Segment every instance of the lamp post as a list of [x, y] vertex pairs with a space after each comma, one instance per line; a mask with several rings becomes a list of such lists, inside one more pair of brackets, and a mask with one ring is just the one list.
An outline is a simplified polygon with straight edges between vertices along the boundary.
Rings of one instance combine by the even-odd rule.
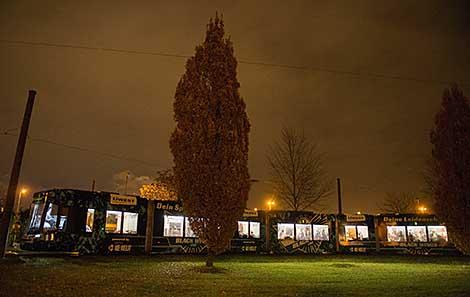
[[23, 188], [22, 188], [18, 195], [18, 199], [16, 213], [19, 214], [20, 210], [21, 201], [22, 195], [26, 194], [27, 193], [27, 189]]

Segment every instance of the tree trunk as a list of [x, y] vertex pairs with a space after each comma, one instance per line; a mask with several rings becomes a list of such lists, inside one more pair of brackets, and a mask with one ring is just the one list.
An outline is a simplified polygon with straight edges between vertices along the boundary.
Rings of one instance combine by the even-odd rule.
[[211, 268], [213, 267], [213, 264], [215, 255], [209, 248], [207, 257], [206, 262], [206, 267]]

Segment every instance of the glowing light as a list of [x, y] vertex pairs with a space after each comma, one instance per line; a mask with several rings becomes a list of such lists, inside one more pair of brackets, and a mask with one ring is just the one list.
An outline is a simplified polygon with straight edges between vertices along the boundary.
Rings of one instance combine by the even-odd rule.
[[21, 194], [25, 194], [29, 191], [25, 188], [22, 188], [20, 192]]
[[419, 208], [418, 206], [418, 211], [424, 214], [425, 213], [427, 212], [428, 208], [424, 206], [420, 206]]
[[256, 208], [254, 208], [254, 211], [258, 211], [258, 209]]
[[275, 201], [272, 199], [267, 202], [268, 206], [268, 209], [271, 210], [273, 209], [271, 208], [275, 205]]

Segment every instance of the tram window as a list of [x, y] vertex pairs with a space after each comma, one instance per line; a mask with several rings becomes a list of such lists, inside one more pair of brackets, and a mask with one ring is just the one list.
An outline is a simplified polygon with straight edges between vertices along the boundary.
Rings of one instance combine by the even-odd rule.
[[405, 226], [387, 226], [387, 240], [390, 242], [405, 242], [406, 240], [406, 235]]
[[164, 218], [164, 236], [171, 237], [183, 237], [183, 227], [184, 217], [182, 216], [171, 216], [165, 215]]
[[328, 241], [329, 239], [329, 232], [328, 225], [313, 225], [314, 239], [314, 240], [319, 241]]
[[94, 217], [95, 209], [89, 209], [87, 210], [86, 225], [86, 232], [91, 232], [93, 231]]
[[312, 226], [309, 224], [297, 224], [295, 225], [296, 233], [296, 240], [304, 240], [302, 241], [308, 240], [312, 240]]
[[52, 230], [56, 229], [57, 218], [58, 214], [58, 206], [54, 204], [49, 204], [46, 214], [44, 224], [43, 226], [44, 230]]
[[124, 234], [137, 234], [138, 216], [138, 214], [136, 213], [128, 212], [124, 212], [123, 231]]
[[34, 203], [33, 206], [33, 208], [31, 216], [30, 229], [37, 229], [40, 227], [40, 223], [42, 215], [44, 204], [45, 203]]
[[349, 241], [356, 240], [357, 238], [357, 233], [356, 226], [354, 225], [346, 225], [345, 228], [345, 232], [346, 240]]
[[250, 238], [260, 238], [260, 223], [258, 222], [250, 222]]
[[360, 240], [368, 240], [369, 238], [368, 230], [368, 226], [358, 225], [357, 226], [357, 239]]
[[249, 236], [249, 222], [247, 221], [238, 221], [238, 232], [239, 238], [248, 238]]
[[118, 211], [107, 211], [106, 214], [106, 224], [105, 229], [107, 233], [121, 233], [121, 228], [122, 212]]
[[435, 242], [443, 242], [441, 241], [447, 242], [448, 240], [447, 230], [445, 226], [428, 226], [428, 232], [430, 241]]
[[283, 239], [294, 239], [294, 224], [287, 224], [279, 223], [278, 226], [278, 239], [282, 240]]
[[196, 236], [192, 229], [191, 228], [190, 222], [188, 217], [185, 217], [185, 237], [196, 237]]
[[425, 242], [427, 241], [426, 228], [425, 226], [407, 226], [407, 232], [408, 240], [414, 242]]
[[64, 230], [66, 225], [69, 212], [69, 208], [67, 207], [60, 207], [59, 210], [59, 224], [58, 229], [60, 230]]
[[67, 216], [60, 216], [59, 226], [59, 230], [64, 230], [64, 229], [66, 225], [67, 220]]

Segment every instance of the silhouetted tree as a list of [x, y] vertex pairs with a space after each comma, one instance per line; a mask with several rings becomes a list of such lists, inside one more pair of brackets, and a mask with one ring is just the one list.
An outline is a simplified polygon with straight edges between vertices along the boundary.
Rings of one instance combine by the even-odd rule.
[[386, 213], [416, 213], [417, 209], [417, 201], [415, 193], [405, 192], [387, 192], [386, 196], [382, 206], [380, 206], [380, 211]]
[[470, 254], [470, 108], [468, 100], [457, 86], [444, 91], [441, 107], [435, 118], [435, 125], [431, 133], [432, 153], [432, 159], [430, 163], [428, 181], [432, 185], [428, 185], [432, 191], [435, 202], [435, 211], [438, 217], [447, 225], [450, 236], [455, 245], [465, 253]]
[[213, 20], [211, 19], [207, 27], [206, 37], [202, 45], [196, 47], [196, 54], [186, 62], [186, 71], [180, 80], [176, 90], [174, 106], [174, 115], [177, 125], [171, 137], [170, 144], [175, 164], [174, 170], [177, 192], [182, 199], [185, 212], [190, 218], [191, 228], [208, 248], [207, 266], [212, 266], [213, 256], [226, 250], [237, 227], [237, 220], [242, 216], [248, 198], [249, 184], [249, 175], [247, 166], [248, 156], [248, 136], [250, 125], [245, 110], [245, 104], [238, 91], [239, 85], [236, 75], [237, 62], [230, 39], [224, 37], [224, 23], [218, 16]]
[[2, 213], [4, 206], [5, 208], [6, 196], [7, 188], [0, 180], [0, 214]]
[[271, 173], [271, 179], [274, 189], [275, 195], [281, 199], [286, 206], [296, 211], [321, 207], [321, 203], [332, 193], [333, 187], [333, 181], [328, 175], [324, 165], [323, 156], [318, 150], [315, 144], [305, 137], [304, 133], [298, 133], [293, 129], [283, 128], [280, 140], [271, 147], [267, 158]]

